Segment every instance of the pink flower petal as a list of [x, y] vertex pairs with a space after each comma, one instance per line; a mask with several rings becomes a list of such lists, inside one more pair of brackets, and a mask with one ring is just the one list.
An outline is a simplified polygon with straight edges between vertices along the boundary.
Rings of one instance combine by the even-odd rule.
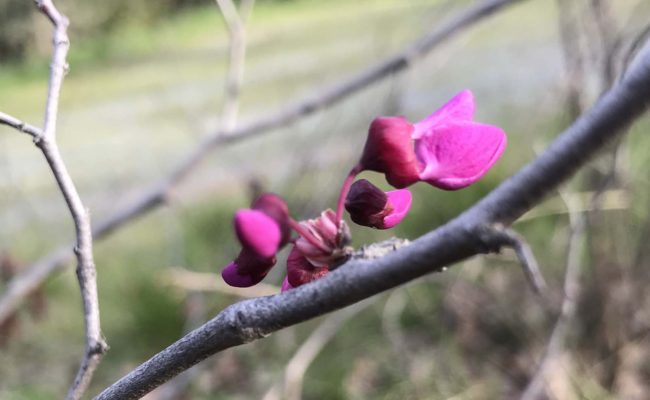
[[275, 220], [260, 211], [247, 209], [239, 210], [235, 215], [234, 220], [235, 229], [237, 236], [243, 247], [250, 249], [261, 258], [267, 258], [271, 257], [277, 252], [281, 239], [281, 234], [280, 229]]
[[444, 124], [454, 120], [472, 120], [475, 108], [473, 95], [471, 91], [467, 90], [463, 90], [432, 114], [423, 120], [415, 124], [415, 129], [413, 135], [413, 139], [418, 139], [427, 132], [437, 125]]
[[403, 189], [399, 190], [389, 191], [386, 194], [388, 198], [388, 202], [392, 207], [393, 209], [390, 214], [384, 217], [383, 222], [383, 227], [380, 229], [389, 229], [399, 224], [409, 211], [412, 200], [412, 195], [408, 189]]
[[281, 292], [284, 292], [294, 288], [289, 282], [287, 277], [284, 278], [281, 288]]
[[277, 223], [280, 228], [281, 234], [281, 242], [279, 247], [282, 247], [288, 243], [291, 235], [291, 230], [289, 222], [289, 211], [286, 202], [278, 195], [271, 193], [264, 193], [256, 199], [251, 208], [262, 212], [273, 219]]
[[434, 127], [416, 141], [415, 150], [421, 165], [420, 179], [442, 189], [455, 190], [468, 186], [480, 179], [499, 158], [506, 146], [507, 139], [503, 131], [499, 128], [494, 126], [465, 121], [456, 120], [445, 124]]
[[235, 287], [249, 287], [254, 285], [260, 282], [264, 277], [258, 279], [253, 277], [252, 275], [241, 275], [238, 270], [236, 262], [232, 262], [224, 268], [221, 275], [224, 281], [229, 285]]

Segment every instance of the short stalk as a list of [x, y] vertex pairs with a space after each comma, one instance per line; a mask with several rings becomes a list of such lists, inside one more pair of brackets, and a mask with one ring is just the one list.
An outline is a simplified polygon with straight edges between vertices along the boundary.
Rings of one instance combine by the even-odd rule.
[[363, 169], [360, 163], [358, 163], [351, 169], [342, 186], [337, 204], [336, 215], [336, 219], [337, 227], [340, 227], [343, 215], [343, 211], [345, 200], [348, 194], [352, 184], [355, 178]]

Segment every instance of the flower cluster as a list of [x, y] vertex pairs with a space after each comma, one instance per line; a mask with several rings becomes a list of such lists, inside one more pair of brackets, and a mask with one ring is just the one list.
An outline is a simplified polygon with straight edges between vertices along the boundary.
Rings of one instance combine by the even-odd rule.
[[[457, 190], [468, 186], [479, 180], [493, 165], [504, 151], [508, 139], [499, 127], [473, 122], [474, 100], [471, 92], [465, 89], [424, 120], [413, 124], [402, 117], [379, 117], [372, 121], [361, 159], [351, 170], [342, 186], [336, 210], [325, 210], [317, 218], [299, 222], [291, 218], [287, 205], [282, 198], [274, 194], [265, 194], [259, 197], [249, 209], [238, 210], [234, 218], [234, 229], [242, 248], [238, 257], [223, 270], [222, 277], [230, 286], [247, 287], [259, 283], [276, 263], [276, 255], [287, 243], [292, 245], [287, 261], [287, 275], [282, 286], [283, 291], [308, 283], [325, 275], [346, 260], [351, 253], [349, 229], [343, 219], [343, 209], [347, 210], [352, 221], [359, 225], [381, 229], [389, 229], [400, 223], [410, 209], [412, 197], [407, 187], [421, 180], [443, 190]], [[367, 170], [382, 173], [395, 190], [385, 192], [365, 179], [355, 180], [358, 174]], [[292, 238], [292, 230], [298, 234]]]

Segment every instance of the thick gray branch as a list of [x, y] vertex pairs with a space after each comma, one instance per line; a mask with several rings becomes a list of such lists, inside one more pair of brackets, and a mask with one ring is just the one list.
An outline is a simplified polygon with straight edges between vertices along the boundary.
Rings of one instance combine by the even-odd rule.
[[[518, 3], [523, 0], [486, 0], [468, 8], [446, 22], [441, 23], [432, 31], [402, 51], [385, 60], [362, 71], [356, 75], [333, 86], [320, 90], [300, 101], [246, 124], [240, 125], [226, 135], [227, 131], [220, 130], [209, 135], [189, 152], [169, 175], [145, 192], [136, 200], [98, 224], [93, 231], [93, 237], [97, 240], [163, 204], [172, 189], [199, 165], [205, 156], [222, 144], [238, 141], [284, 126], [338, 102], [380, 80], [405, 69], [417, 58], [422, 56], [463, 30], [510, 5]], [[4, 321], [22, 301], [34, 290], [39, 287], [50, 274], [64, 268], [72, 255], [57, 252], [48, 255], [14, 278], [8, 285], [6, 291], [0, 300], [0, 322]]]
[[229, 306], [211, 320], [148, 360], [100, 394], [97, 399], [134, 399], [140, 397], [184, 370], [217, 352], [261, 338], [273, 332], [349, 305], [429, 273], [440, 271], [446, 266], [492, 249], [481, 240], [481, 230], [496, 223], [510, 224], [568, 178], [645, 111], [650, 101], [650, 51], [646, 51], [621, 82], [605, 94], [597, 104], [557, 138], [544, 153], [498, 187], [477, 204], [450, 222], [384, 257], [373, 260], [351, 260], [322, 279], [281, 294], [244, 301]]

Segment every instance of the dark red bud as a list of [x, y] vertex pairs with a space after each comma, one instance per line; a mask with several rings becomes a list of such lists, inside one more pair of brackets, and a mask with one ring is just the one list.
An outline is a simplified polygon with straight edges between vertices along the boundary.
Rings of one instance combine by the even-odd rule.
[[376, 117], [371, 124], [368, 136], [360, 163], [364, 169], [376, 171], [385, 174], [387, 181], [396, 188], [404, 188], [418, 181], [419, 177], [418, 163], [411, 137], [415, 127], [403, 117]]
[[345, 202], [345, 208], [350, 214], [352, 221], [363, 226], [382, 228], [384, 223], [384, 217], [392, 212], [392, 207], [389, 202], [386, 193], [365, 179], [362, 179], [355, 182], [351, 187]]

